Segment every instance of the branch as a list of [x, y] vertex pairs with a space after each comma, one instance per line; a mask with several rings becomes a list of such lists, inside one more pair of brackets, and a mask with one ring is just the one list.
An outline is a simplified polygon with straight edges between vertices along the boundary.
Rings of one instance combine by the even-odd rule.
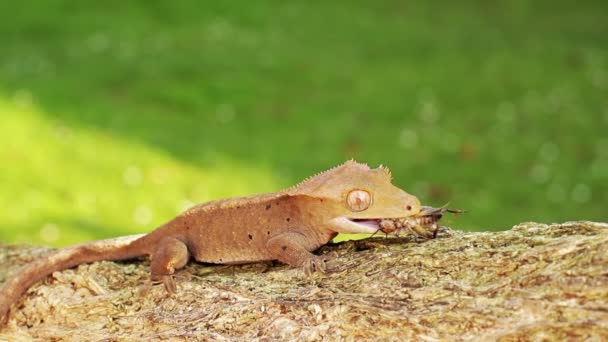
[[[262, 263], [240, 266], [214, 266], [192, 263], [178, 276], [178, 295], [169, 297], [161, 285], [148, 285], [148, 260], [125, 262], [99, 262], [56, 273], [45, 281], [32, 287], [13, 311], [7, 327], [0, 331], [0, 340], [37, 339], [121, 340], [185, 339], [252, 340], [258, 339], [305, 340], [337, 339], [462, 340], [553, 340], [572, 339], [608, 340], [608, 224], [585, 222], [570, 222], [551, 225], [523, 223], [508, 231], [467, 233], [445, 229], [435, 240], [423, 241], [410, 236], [402, 238], [377, 238], [333, 244], [322, 248], [319, 252], [332, 258], [328, 265], [330, 273], [306, 278], [300, 270], [277, 264]], [[19, 246], [0, 246], [0, 280], [5, 279], [24, 263], [44, 254], [49, 249]]]

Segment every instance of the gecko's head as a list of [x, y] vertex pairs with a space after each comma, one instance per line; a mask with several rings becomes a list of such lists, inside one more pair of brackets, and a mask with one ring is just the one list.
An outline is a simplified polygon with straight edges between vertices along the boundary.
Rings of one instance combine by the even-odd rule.
[[420, 212], [421, 206], [418, 198], [405, 192], [392, 184], [390, 171], [386, 168], [381, 166], [375, 169], [371, 169], [366, 165], [351, 160], [341, 165], [306, 180], [289, 190], [294, 194], [305, 195], [324, 200], [318, 209], [326, 220], [325, 224], [333, 231], [343, 233], [374, 233], [378, 231], [378, 224], [381, 219], [414, 216]]

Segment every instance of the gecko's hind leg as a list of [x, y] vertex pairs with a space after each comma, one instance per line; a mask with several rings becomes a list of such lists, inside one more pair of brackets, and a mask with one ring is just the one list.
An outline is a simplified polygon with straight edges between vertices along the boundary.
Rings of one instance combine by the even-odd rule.
[[188, 261], [189, 257], [188, 249], [184, 242], [174, 237], [166, 237], [158, 244], [156, 249], [151, 256], [151, 277], [152, 281], [162, 281], [167, 291], [172, 294], [176, 293], [176, 287], [173, 275], [175, 271], [184, 267]]

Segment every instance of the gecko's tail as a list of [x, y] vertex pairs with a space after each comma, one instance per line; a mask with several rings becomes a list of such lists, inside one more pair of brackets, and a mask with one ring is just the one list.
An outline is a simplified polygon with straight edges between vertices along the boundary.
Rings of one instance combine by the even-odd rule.
[[142, 239], [143, 234], [139, 235], [134, 235], [111, 239], [90, 242], [59, 249], [45, 256], [26, 265], [18, 271], [16, 275], [6, 280], [4, 284], [0, 287], [0, 327], [4, 325], [7, 321], [11, 305], [17, 301], [27, 290], [31, 286], [54, 272], [73, 267], [79, 264], [92, 262], [102, 260], [121, 260], [128, 259], [147, 254]]

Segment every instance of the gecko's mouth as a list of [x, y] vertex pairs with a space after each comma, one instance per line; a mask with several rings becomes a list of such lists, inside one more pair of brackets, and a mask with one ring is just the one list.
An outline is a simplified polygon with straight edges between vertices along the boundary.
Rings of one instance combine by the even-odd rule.
[[376, 231], [380, 229], [380, 223], [382, 219], [361, 219], [349, 218], [348, 220], [355, 224], [366, 227], [367, 228], [372, 229]]
[[333, 231], [338, 233], [355, 234], [373, 234], [377, 232], [380, 228], [381, 219], [359, 219], [344, 217], [338, 217], [331, 219], [328, 223]]

